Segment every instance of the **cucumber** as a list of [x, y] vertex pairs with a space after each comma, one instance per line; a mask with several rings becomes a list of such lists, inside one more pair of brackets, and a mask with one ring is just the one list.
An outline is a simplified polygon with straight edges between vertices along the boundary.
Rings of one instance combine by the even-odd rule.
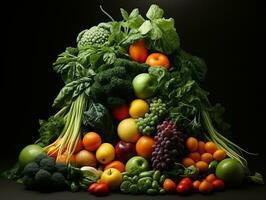
[[166, 176], [165, 175], [161, 175], [159, 182], [160, 184], [164, 184], [163, 183], [166, 178]]
[[159, 185], [157, 181], [155, 180], [153, 180], [152, 185], [153, 190], [154, 189], [158, 189], [159, 187]]
[[153, 179], [157, 181], [161, 180], [160, 179], [161, 173], [159, 170], [156, 170], [153, 175]]
[[146, 192], [150, 187], [151, 189], [152, 183], [152, 178], [150, 177], [144, 177], [140, 179], [139, 178], [137, 185], [138, 185], [138, 189], [142, 192]]
[[138, 189], [137, 185], [136, 184], [132, 184], [129, 188], [129, 193], [132, 194], [137, 194], [139, 192]]
[[154, 173], [154, 170], [149, 171], [142, 172], [139, 174], [139, 178], [148, 177], [152, 177]]
[[132, 184], [130, 183], [132, 182], [127, 181], [123, 181], [121, 185], [120, 186], [120, 190], [124, 193], [129, 193], [129, 189]]
[[139, 178], [136, 174], [134, 177], [133, 175], [132, 182], [132, 183], [137, 184], [139, 179]]
[[166, 194], [166, 192], [163, 188], [159, 188], [159, 193], [162, 194]]
[[158, 194], [158, 191], [155, 189], [152, 188], [148, 189], [146, 193], [149, 195], [154, 195]]

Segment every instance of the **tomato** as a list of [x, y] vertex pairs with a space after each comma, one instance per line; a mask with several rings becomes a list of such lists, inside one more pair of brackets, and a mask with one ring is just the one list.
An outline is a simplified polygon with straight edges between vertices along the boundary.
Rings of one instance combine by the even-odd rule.
[[89, 191], [92, 195], [95, 191], [96, 186], [98, 186], [98, 183], [92, 183], [88, 188], [88, 193]]
[[210, 183], [214, 182], [216, 180], [216, 176], [212, 173], [210, 174], [204, 179]]
[[192, 185], [192, 183], [191, 179], [187, 177], [188, 178], [184, 178], [178, 183], [181, 184], [188, 185], [191, 189]]
[[112, 110], [112, 114], [114, 117], [116, 119], [120, 121], [122, 121], [124, 119], [128, 118], [129, 114], [129, 107], [125, 104], [120, 106], [119, 106], [113, 109]]
[[83, 149], [83, 143], [81, 139], [80, 139], [78, 143], [74, 152], [75, 153], [77, 153]]
[[202, 183], [198, 180], [197, 180], [193, 182], [193, 187], [194, 191], [198, 191], [199, 189], [200, 183]]
[[170, 193], [175, 191], [176, 189], [176, 185], [174, 181], [168, 178], [166, 178], [163, 184], [163, 187], [166, 192], [170, 192]]
[[213, 189], [213, 188], [212, 184], [207, 181], [203, 180], [199, 186], [199, 190], [200, 192], [205, 194], [210, 193]]
[[236, 160], [231, 158], [226, 158], [219, 163], [216, 168], [216, 177], [219, 179], [225, 180], [224, 181], [227, 186], [236, 186], [240, 185], [243, 181], [245, 177], [245, 170], [241, 164]]
[[224, 186], [224, 181], [220, 179], [217, 179], [213, 181], [212, 184], [213, 188], [216, 190], [223, 190], [225, 185]]
[[166, 68], [167, 70], [170, 66], [170, 62], [168, 58], [164, 54], [160, 53], [154, 53], [150, 54], [146, 60], [146, 64], [150, 65], [152, 67], [160, 66]]
[[176, 188], [177, 193], [180, 194], [186, 194], [190, 191], [190, 187], [186, 184], [178, 184]]
[[109, 188], [107, 184], [105, 183], [98, 183], [94, 190], [94, 194], [97, 196], [104, 196], [109, 194]]
[[144, 63], [148, 55], [148, 51], [145, 47], [145, 45], [144, 40], [140, 40], [136, 42], [131, 45], [130, 44], [129, 50], [129, 54], [132, 60], [133, 60], [140, 63]]

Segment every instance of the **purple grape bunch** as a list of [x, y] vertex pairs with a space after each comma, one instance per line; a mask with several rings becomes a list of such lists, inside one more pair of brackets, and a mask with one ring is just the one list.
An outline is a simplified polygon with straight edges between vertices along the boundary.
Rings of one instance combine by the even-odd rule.
[[174, 163], [184, 155], [185, 151], [184, 143], [185, 139], [185, 135], [180, 131], [176, 127], [175, 123], [169, 120], [164, 120], [161, 124], [157, 126], [157, 135], [154, 137], [155, 143], [153, 147], [154, 149], [151, 160], [153, 169], [163, 171], [171, 169], [174, 165]]

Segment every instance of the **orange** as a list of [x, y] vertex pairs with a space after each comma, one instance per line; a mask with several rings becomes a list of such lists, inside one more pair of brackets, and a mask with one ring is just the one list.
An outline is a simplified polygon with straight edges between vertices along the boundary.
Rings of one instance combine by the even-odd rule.
[[213, 155], [213, 158], [218, 161], [220, 161], [224, 159], [225, 159], [226, 155], [225, 151], [221, 149], [219, 149], [215, 151]]
[[200, 154], [198, 153], [200, 152], [194, 152], [189, 154], [189, 158], [190, 158], [196, 162], [200, 160], [201, 158]]
[[198, 147], [197, 151], [201, 154], [205, 153], [205, 143], [203, 141], [199, 141], [198, 143]]
[[140, 40], [136, 42], [131, 45], [130, 44], [129, 50], [129, 54], [132, 60], [133, 60], [140, 63], [144, 63], [148, 55], [148, 51], [145, 47], [145, 43], [144, 40]]
[[89, 151], [95, 151], [101, 144], [102, 143], [100, 135], [94, 132], [89, 132], [85, 134], [82, 141], [83, 143], [84, 148]]
[[191, 152], [195, 152], [198, 148], [198, 143], [197, 139], [193, 137], [189, 137], [186, 141], [186, 145], [187, 149]]
[[90, 166], [96, 168], [97, 162], [95, 155], [93, 153], [86, 150], [82, 150], [76, 154], [76, 163], [78, 167], [86, 166]]
[[209, 164], [213, 159], [213, 158], [212, 154], [208, 153], [203, 153], [201, 156], [201, 160]]
[[168, 57], [161, 53], [153, 53], [151, 54], [147, 57], [146, 64], [150, 65], [151, 67], [155, 67], [159, 66], [163, 67], [167, 69], [170, 67], [170, 62], [168, 58]]
[[205, 146], [205, 151], [212, 154], [217, 150], [217, 148], [216, 144], [210, 141], [206, 143]]
[[194, 159], [193, 161], [191, 158], [185, 157], [187, 158], [183, 158], [182, 163], [185, 167], [188, 167], [192, 165], [195, 165]]
[[196, 161], [196, 166], [199, 170], [200, 172], [204, 172], [208, 170], [208, 164], [206, 162], [202, 161], [198, 161], [197, 163]]
[[125, 165], [120, 161], [112, 161], [112, 162], [106, 165], [104, 169], [105, 170], [110, 168], [114, 168], [120, 171], [120, 172], [124, 172], [125, 170]]
[[147, 159], [151, 158], [153, 149], [153, 144], [154, 146], [155, 142], [153, 138], [148, 136], [143, 136], [137, 141], [136, 146], [136, 151], [138, 155], [143, 157]]

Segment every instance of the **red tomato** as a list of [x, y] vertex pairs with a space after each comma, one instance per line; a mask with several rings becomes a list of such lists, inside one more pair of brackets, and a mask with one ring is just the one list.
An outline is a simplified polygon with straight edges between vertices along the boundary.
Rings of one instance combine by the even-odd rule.
[[120, 121], [122, 121], [124, 119], [128, 118], [129, 114], [129, 107], [125, 104], [126, 105], [122, 105], [117, 107], [112, 110], [112, 114], [114, 117], [116, 119]]
[[95, 189], [98, 184], [99, 183], [92, 183], [88, 188], [88, 193], [89, 191], [92, 195], [95, 191]]
[[183, 184], [187, 185], [191, 188], [193, 184], [192, 183], [191, 179], [187, 177], [188, 178], [183, 178], [179, 183], [179, 184]]
[[220, 179], [217, 179], [213, 181], [212, 184], [213, 188], [216, 190], [223, 190], [225, 185], [224, 186], [224, 181]]
[[140, 63], [144, 63], [148, 55], [148, 51], [145, 47], [145, 43], [144, 40], [140, 40], [134, 43], [135, 44], [130, 45], [129, 50], [129, 54], [132, 60], [133, 60]]
[[97, 183], [99, 184], [95, 187], [94, 192], [96, 196], [104, 196], [109, 194], [109, 188], [107, 184], [105, 183]]
[[189, 185], [185, 184], [178, 184], [178, 186], [176, 188], [177, 193], [180, 194], [187, 194], [190, 190], [190, 189]]

